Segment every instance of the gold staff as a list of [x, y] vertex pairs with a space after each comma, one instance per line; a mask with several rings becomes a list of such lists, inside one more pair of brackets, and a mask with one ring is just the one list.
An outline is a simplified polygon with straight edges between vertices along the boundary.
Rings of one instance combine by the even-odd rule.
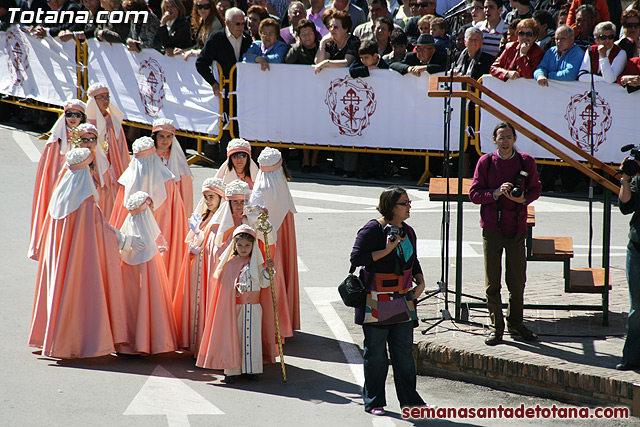
[[[281, 337], [279, 323], [277, 304], [273, 278], [273, 269], [268, 268], [271, 292], [274, 310], [274, 314], [276, 326], [277, 341], [283, 379], [283, 383], [287, 381]], [[265, 249], [267, 259], [270, 259], [270, 253], [268, 239], [268, 234], [273, 228], [271, 224], [268, 220], [268, 215], [263, 208], [256, 206], [248, 206], [246, 210], [253, 213], [258, 212], [257, 226], [257, 230], [263, 233], [264, 237]]]

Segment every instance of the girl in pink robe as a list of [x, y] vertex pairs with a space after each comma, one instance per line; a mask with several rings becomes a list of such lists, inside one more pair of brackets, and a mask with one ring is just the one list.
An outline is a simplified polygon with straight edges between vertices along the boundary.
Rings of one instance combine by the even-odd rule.
[[177, 340], [176, 325], [172, 310], [168, 279], [156, 242], [162, 242], [160, 230], [149, 207], [153, 202], [147, 193], [140, 191], [131, 195], [127, 202], [128, 215], [121, 229], [122, 234], [135, 236], [135, 243], [142, 246], [136, 250], [121, 250], [123, 276], [126, 301], [127, 322], [131, 339], [129, 344], [119, 346], [117, 351], [128, 354], [154, 354], [175, 351], [178, 347]]
[[98, 142], [103, 148], [112, 167], [113, 179], [117, 180], [127, 167], [130, 161], [129, 151], [125, 135], [122, 126], [124, 115], [110, 100], [109, 89], [104, 85], [100, 83], [94, 83], [89, 86], [87, 93], [89, 97], [86, 110], [87, 120], [98, 128]]
[[42, 355], [65, 359], [103, 356], [115, 352], [115, 346], [127, 342], [128, 337], [124, 314], [125, 300], [122, 277], [118, 259], [118, 249], [131, 244], [131, 237], [124, 236], [108, 224], [96, 203], [97, 193], [88, 167], [94, 156], [88, 148], [76, 148], [66, 154], [68, 172], [62, 177], [52, 196], [49, 211], [38, 247], [40, 256], [29, 341], [29, 346], [42, 348]]
[[[224, 369], [226, 383], [235, 382], [235, 376], [242, 374], [258, 374], [263, 372], [262, 353], [262, 307], [260, 303], [260, 291], [269, 286], [269, 274], [263, 266], [263, 257], [257, 244], [255, 231], [247, 225], [240, 225], [234, 231], [232, 244], [226, 249], [213, 276], [219, 289], [215, 309], [208, 310], [203, 337], [195, 366], [211, 369]], [[267, 260], [266, 267], [273, 268], [273, 260]]]
[[178, 190], [183, 202], [187, 218], [193, 213], [193, 176], [183, 151], [175, 135], [176, 129], [172, 120], [162, 118], [154, 120], [151, 137], [155, 142], [158, 156], [160, 157], [163, 163], [174, 175]]
[[124, 203], [130, 195], [138, 191], [143, 191], [149, 194], [154, 203], [153, 213], [159, 227], [166, 241], [166, 251], [162, 252], [161, 256], [165, 266], [169, 280], [169, 294], [173, 296], [179, 283], [181, 263], [187, 247], [185, 240], [188, 230], [187, 221], [182, 200], [179, 195], [173, 175], [156, 154], [155, 142], [149, 137], [140, 137], [133, 144], [134, 157], [127, 168], [118, 181], [120, 183], [112, 214], [110, 218], [110, 223], [117, 228], [121, 227], [128, 213]]
[[173, 299], [173, 306], [174, 314], [178, 324], [178, 338], [180, 348], [190, 349], [196, 357], [202, 335], [207, 304], [210, 280], [214, 270], [214, 265], [212, 253], [215, 247], [213, 241], [219, 225], [211, 220], [217, 211], [225, 194], [225, 184], [220, 178], [207, 178], [202, 185], [202, 192], [203, 196], [189, 220], [190, 231], [186, 238], [189, 248], [185, 253], [183, 259], [179, 284]]
[[73, 99], [64, 104], [64, 112], [58, 119], [50, 131], [50, 136], [41, 155], [36, 175], [32, 206], [31, 230], [28, 257], [38, 261], [37, 246], [40, 240], [44, 221], [45, 221], [52, 193], [57, 184], [65, 159], [64, 157], [71, 145], [79, 143], [75, 128], [86, 120], [84, 102], [77, 99]]

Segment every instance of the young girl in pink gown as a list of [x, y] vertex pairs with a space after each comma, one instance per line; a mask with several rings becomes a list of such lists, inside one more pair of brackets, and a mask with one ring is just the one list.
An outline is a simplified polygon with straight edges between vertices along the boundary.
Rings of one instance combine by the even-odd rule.
[[126, 300], [126, 317], [131, 338], [128, 344], [119, 346], [117, 351], [128, 354], [141, 354], [146, 355], [173, 351], [177, 349], [176, 323], [173, 314], [167, 274], [158, 247], [163, 244], [160, 230], [150, 208], [153, 202], [147, 193], [139, 191], [130, 196], [125, 205], [129, 213], [121, 228], [121, 233], [136, 236], [137, 241], [143, 246], [140, 251], [126, 250], [121, 251], [123, 277]]
[[189, 219], [190, 230], [186, 238], [189, 248], [184, 254], [179, 285], [173, 300], [174, 315], [178, 324], [178, 338], [180, 348], [188, 349], [196, 355], [202, 335], [206, 310], [211, 277], [214, 268], [212, 254], [215, 248], [214, 240], [219, 224], [214, 224], [212, 218], [220, 207], [225, 194], [225, 184], [220, 178], [207, 178], [202, 185], [202, 192], [203, 196]]
[[130, 248], [133, 238], [124, 235], [109, 225], [96, 203], [97, 193], [89, 167], [95, 155], [87, 148], [76, 148], [66, 154], [67, 170], [52, 195], [47, 218], [44, 223], [42, 238], [37, 246], [40, 254], [29, 342], [29, 346], [42, 348], [42, 355], [64, 359], [94, 357], [107, 355], [115, 351], [116, 346], [127, 342], [129, 338], [124, 314], [125, 300], [122, 275], [118, 258], [118, 248]]
[[260, 302], [260, 290], [269, 286], [269, 275], [263, 264], [268, 268], [273, 268], [273, 260], [268, 260], [264, 263], [262, 254], [257, 244], [255, 230], [244, 224], [237, 227], [233, 233], [232, 243], [224, 252], [213, 276], [219, 287], [218, 298], [214, 310], [208, 310], [204, 333], [195, 366], [211, 369], [224, 369], [226, 383], [234, 382], [237, 375], [244, 374], [258, 374], [263, 372], [262, 349], [262, 308]]

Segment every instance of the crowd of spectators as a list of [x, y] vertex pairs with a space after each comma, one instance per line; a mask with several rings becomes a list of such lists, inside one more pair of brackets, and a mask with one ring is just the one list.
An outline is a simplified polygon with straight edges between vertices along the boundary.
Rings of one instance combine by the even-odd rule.
[[[237, 62], [257, 63], [267, 72], [271, 63], [312, 65], [317, 73], [328, 67], [347, 67], [353, 76], [367, 77], [374, 68], [389, 68], [403, 74], [419, 76], [443, 71], [451, 66], [455, 73], [478, 78], [486, 73], [506, 81], [520, 78], [535, 79], [541, 87], [552, 87], [551, 81], [594, 80], [624, 86], [630, 93], [640, 87], [639, 66], [640, 15], [638, 1], [606, 0], [509, 0], [469, 0], [466, 11], [457, 19], [443, 19], [447, 10], [459, 2], [452, 0], [243, 0], [150, 0], [83, 0], [81, 4], [71, 0], [32, 0], [0, 0], [0, 30], [10, 28], [8, 9], [15, 6], [23, 10], [89, 10], [93, 17], [100, 11], [151, 11], [147, 24], [55, 24], [49, 27], [22, 28], [40, 38], [56, 37], [63, 41], [94, 38], [102, 42], [123, 43], [131, 50], [154, 48], [168, 55], [198, 56], [197, 68], [218, 96], [219, 87], [209, 68], [213, 60], [220, 62], [225, 73]], [[337, 153], [333, 156], [336, 175], [380, 177], [393, 170], [394, 165], [403, 163], [387, 155], [373, 174], [365, 154]], [[301, 165], [303, 172], [318, 171], [318, 151], [304, 150]]]

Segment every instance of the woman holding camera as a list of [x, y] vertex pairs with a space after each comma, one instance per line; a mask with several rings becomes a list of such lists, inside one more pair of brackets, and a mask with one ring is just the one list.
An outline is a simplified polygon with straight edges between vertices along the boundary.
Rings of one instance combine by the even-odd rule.
[[365, 306], [356, 308], [355, 323], [363, 326], [364, 340], [364, 371], [365, 381], [363, 392], [365, 411], [375, 415], [385, 415], [385, 382], [388, 370], [387, 343], [391, 357], [396, 391], [401, 407], [421, 406], [425, 403], [416, 391], [416, 369], [412, 353], [413, 339], [413, 328], [417, 325], [416, 300], [424, 290], [424, 280], [417, 254], [416, 235], [413, 229], [405, 222], [410, 216], [411, 202], [405, 189], [393, 185], [383, 191], [377, 208], [383, 217], [371, 220], [359, 231], [351, 255], [351, 266], [363, 266], [360, 272], [361, 279], [369, 288]]

